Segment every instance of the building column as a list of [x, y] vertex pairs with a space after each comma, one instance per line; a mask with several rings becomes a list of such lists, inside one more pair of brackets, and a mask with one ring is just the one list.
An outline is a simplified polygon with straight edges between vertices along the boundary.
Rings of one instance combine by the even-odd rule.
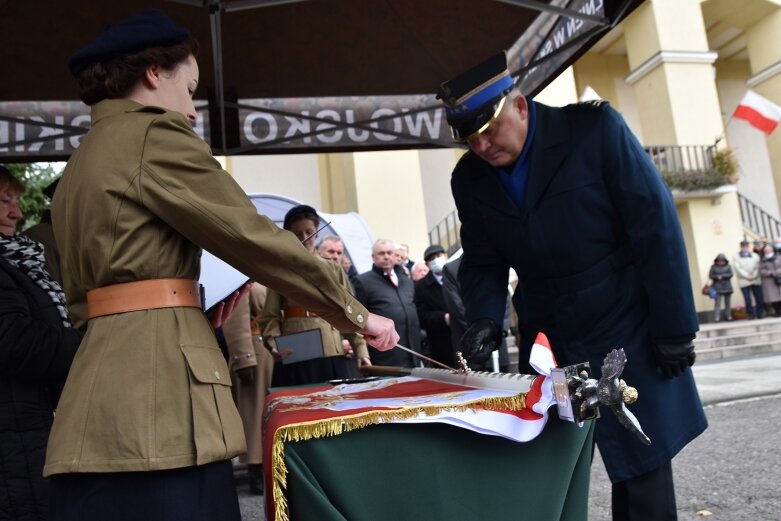
[[705, 27], [699, 0], [653, 0], [642, 5], [625, 21], [624, 32], [630, 71], [626, 80], [634, 89], [639, 110], [645, 145], [709, 145], [723, 134], [723, 123], [715, 80], [714, 64], [718, 53], [709, 50]]
[[[706, 30], [699, 0], [652, 0], [640, 6], [623, 24], [630, 72], [625, 80], [634, 90], [645, 146], [678, 145], [711, 145], [724, 136], [724, 127], [715, 78], [714, 64], [718, 53], [709, 50]], [[699, 312], [712, 310], [712, 300], [701, 296], [700, 290], [707, 281], [708, 270], [717, 254], [723, 252], [730, 258], [742, 239], [742, 226], [737, 198], [731, 186], [731, 193], [712, 193], [690, 198], [690, 194], [679, 194], [676, 201], [680, 221], [686, 241], [693, 292]]]
[[[775, 103], [781, 106], [781, 47], [778, 36], [781, 32], [781, 7], [750, 27], [746, 30], [750, 69], [751, 75], [747, 82], [747, 87]], [[768, 151], [775, 187], [781, 187], [781, 130], [777, 129], [766, 138]], [[776, 191], [779, 207], [781, 207], [781, 194]], [[757, 130], [757, 139], [763, 139], [763, 135]]]

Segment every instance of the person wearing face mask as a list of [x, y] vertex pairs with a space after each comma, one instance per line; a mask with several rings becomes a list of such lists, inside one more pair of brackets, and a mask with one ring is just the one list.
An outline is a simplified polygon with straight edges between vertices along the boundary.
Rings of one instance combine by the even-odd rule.
[[450, 331], [450, 317], [445, 304], [443, 293], [443, 268], [447, 261], [448, 257], [443, 247], [437, 244], [428, 246], [424, 253], [424, 260], [429, 269], [429, 273], [415, 283], [415, 295], [414, 299], [421, 327], [425, 331], [431, 358], [454, 368], [455, 360]]
[[781, 316], [781, 255], [776, 254], [772, 244], [766, 244], [763, 249], [763, 254], [759, 266], [764, 302], [771, 305], [777, 317]]

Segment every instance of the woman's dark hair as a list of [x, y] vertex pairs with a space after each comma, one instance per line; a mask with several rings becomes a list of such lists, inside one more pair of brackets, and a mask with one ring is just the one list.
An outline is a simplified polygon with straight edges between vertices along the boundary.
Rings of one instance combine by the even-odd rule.
[[19, 195], [23, 194], [26, 190], [25, 185], [17, 178], [13, 174], [9, 169], [2, 165], [0, 165], [0, 192], [10, 192]]
[[317, 229], [320, 223], [320, 219], [316, 211], [311, 207], [307, 205], [298, 205], [290, 209], [286, 214], [284, 219], [283, 228], [286, 230], [290, 230], [291, 226], [296, 222], [303, 219], [308, 219], [312, 221]]
[[157, 65], [166, 70], [172, 70], [191, 55], [197, 56], [198, 42], [191, 37], [175, 45], [149, 48], [135, 53], [127, 54], [99, 62], [87, 67], [78, 74], [79, 94], [81, 100], [88, 105], [92, 105], [106, 99], [114, 99], [123, 97], [145, 73], [147, 67]]

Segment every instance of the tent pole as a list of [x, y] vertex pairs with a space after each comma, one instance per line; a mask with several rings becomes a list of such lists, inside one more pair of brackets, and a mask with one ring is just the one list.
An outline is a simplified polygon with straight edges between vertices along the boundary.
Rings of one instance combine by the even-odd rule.
[[209, 5], [212, 45], [212, 50], [214, 66], [215, 92], [215, 100], [219, 114], [220, 144], [220, 154], [224, 154], [227, 148], [226, 131], [223, 68], [222, 57], [220, 0], [211, 0]]

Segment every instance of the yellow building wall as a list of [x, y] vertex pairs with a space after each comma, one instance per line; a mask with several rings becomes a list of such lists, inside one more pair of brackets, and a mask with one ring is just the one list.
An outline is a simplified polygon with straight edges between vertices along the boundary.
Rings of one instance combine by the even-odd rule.
[[421, 181], [422, 174], [417, 150], [406, 150], [402, 151], [358, 152], [353, 153], [358, 210], [376, 239], [383, 238], [409, 245], [411, 258], [419, 260], [428, 244], [425, 205]]

